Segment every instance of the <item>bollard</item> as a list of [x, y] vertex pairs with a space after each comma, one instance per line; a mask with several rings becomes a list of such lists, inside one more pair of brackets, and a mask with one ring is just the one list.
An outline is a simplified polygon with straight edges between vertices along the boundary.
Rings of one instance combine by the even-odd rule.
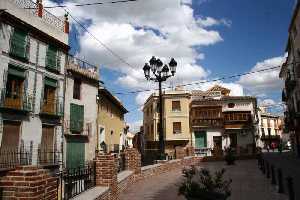
[[268, 162], [266, 162], [266, 173], [268, 180], [270, 177], [270, 167]]
[[266, 161], [262, 160], [262, 163], [261, 168], [264, 175], [265, 173], [265, 162]]
[[293, 178], [292, 177], [288, 177], [286, 178], [287, 182], [287, 186], [289, 198], [289, 200], [295, 200], [295, 195], [293, 182]]
[[282, 170], [280, 168], [277, 170], [278, 182], [278, 193], [284, 193], [283, 183], [283, 179]]
[[271, 165], [271, 184], [276, 185], [276, 181], [275, 172], [274, 165]]

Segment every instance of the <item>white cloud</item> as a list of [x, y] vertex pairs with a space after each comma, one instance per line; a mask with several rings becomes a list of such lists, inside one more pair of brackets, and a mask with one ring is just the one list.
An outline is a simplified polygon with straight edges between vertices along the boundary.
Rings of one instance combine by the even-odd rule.
[[277, 103], [272, 99], [263, 99], [265, 100], [260, 100], [259, 102], [259, 106], [267, 106], [274, 105]]
[[136, 121], [128, 123], [129, 125], [129, 131], [133, 133], [136, 133], [140, 131], [140, 128], [143, 124], [143, 120], [139, 120], [137, 121]]
[[[279, 74], [280, 68], [275, 68], [277, 69], [270, 70], [263, 72], [258, 73], [247, 76], [247, 75], [241, 77], [237, 82], [237, 83], [242, 85], [250, 94], [254, 95], [265, 94], [269, 92], [282, 90], [281, 89], [283, 85], [283, 81], [279, 79]], [[278, 57], [270, 58], [256, 64], [249, 72], [261, 70], [278, 66], [281, 66], [285, 58], [285, 56], [280, 56]]]
[[223, 25], [229, 27], [231, 27], [232, 23], [232, 21], [225, 19], [224, 18], [219, 20], [216, 19], [211, 17], [207, 17], [205, 18], [198, 18], [197, 20], [197, 24], [202, 27], [208, 27], [218, 25]]

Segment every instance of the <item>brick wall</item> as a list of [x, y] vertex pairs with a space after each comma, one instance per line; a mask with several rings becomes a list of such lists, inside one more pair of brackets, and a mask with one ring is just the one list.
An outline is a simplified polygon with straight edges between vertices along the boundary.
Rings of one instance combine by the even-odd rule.
[[137, 149], [133, 148], [128, 148], [124, 150], [125, 156], [125, 163], [126, 169], [132, 171], [136, 174], [142, 173], [141, 172], [141, 156]]
[[8, 172], [6, 175], [0, 178], [0, 186], [3, 192], [2, 197], [3, 200], [13, 199], [16, 200], [24, 200], [28, 199], [33, 200], [47, 199], [52, 200], [56, 200], [58, 196], [57, 191], [58, 186], [58, 182], [56, 177], [52, 177], [47, 170], [31, 166], [24, 166], [20, 167], [17, 167], [16, 170]]
[[187, 147], [186, 148], [186, 155], [189, 156], [194, 156], [195, 155], [194, 151], [194, 147], [190, 146], [189, 146]]
[[110, 196], [115, 197], [112, 199], [118, 199], [117, 192], [117, 164], [115, 155], [111, 154], [98, 154], [95, 159], [96, 175], [96, 186], [105, 186], [110, 188]]
[[185, 157], [186, 155], [186, 151], [184, 147], [176, 147], [175, 150], [175, 155], [176, 159], [181, 159]]

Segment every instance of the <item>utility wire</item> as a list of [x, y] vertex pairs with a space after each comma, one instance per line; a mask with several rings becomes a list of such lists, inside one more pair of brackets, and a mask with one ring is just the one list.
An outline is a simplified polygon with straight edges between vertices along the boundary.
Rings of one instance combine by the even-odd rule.
[[[276, 67], [272, 67], [250, 72], [238, 74], [230, 76], [226, 76], [219, 78], [210, 80], [200, 81], [184, 84], [175, 85], [178, 86], [188, 86], [201, 84], [205, 83], [221, 81], [222, 80], [235, 78], [247, 75], [251, 75], [257, 73], [259, 73], [280, 68], [282, 66], [274, 66]], [[121, 95], [128, 95], [137, 93], [150, 91], [157, 90], [159, 89], [146, 89], [144, 90], [140, 90], [125, 92], [114, 92], [114, 94]], [[169, 87], [165, 87], [162, 89], [169, 89], [174, 87], [172, 86], [167, 86]]]
[[76, 18], [70, 14], [69, 10], [67, 10], [64, 8], [63, 8], [76, 23], [84, 30], [102, 46], [109, 52], [118, 59], [125, 64], [133, 68], [136, 68], [130, 64], [118, 54], [116, 53], [109, 47], [99, 39], [95, 36], [81, 23]]
[[[112, 4], [122, 3], [135, 2], [139, 0], [116, 0], [118, 1], [103, 2], [87, 3], [83, 4], [79, 4], [71, 5], [75, 7], [90, 6], [97, 5]], [[47, 6], [43, 8], [65, 8], [69, 6], [63, 5], [58, 5], [56, 6]]]

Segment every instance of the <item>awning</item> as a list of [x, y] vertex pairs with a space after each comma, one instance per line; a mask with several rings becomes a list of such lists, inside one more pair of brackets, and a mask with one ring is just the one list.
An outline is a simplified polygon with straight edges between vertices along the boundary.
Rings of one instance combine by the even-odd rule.
[[45, 85], [52, 87], [57, 87], [57, 80], [47, 77], [45, 77], [45, 83], [44, 81]]
[[8, 70], [8, 74], [11, 75], [22, 78], [25, 78], [25, 70], [14, 66], [13, 65], [9, 65]]

